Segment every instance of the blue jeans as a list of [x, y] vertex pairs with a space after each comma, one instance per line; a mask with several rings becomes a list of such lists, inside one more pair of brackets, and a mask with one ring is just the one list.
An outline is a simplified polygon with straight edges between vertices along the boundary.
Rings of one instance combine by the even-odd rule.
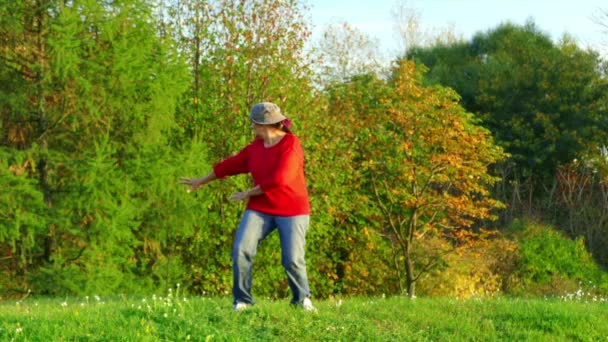
[[288, 283], [293, 295], [291, 302], [295, 304], [301, 302], [310, 295], [307, 276], [305, 258], [305, 238], [309, 223], [309, 215], [305, 215], [285, 217], [270, 215], [251, 210], [246, 210], [236, 233], [231, 256], [233, 261], [233, 290], [234, 302], [253, 304], [254, 302], [251, 292], [252, 284], [252, 266], [257, 247], [271, 232], [278, 229], [282, 252], [282, 264], [286, 271], [288, 279]]

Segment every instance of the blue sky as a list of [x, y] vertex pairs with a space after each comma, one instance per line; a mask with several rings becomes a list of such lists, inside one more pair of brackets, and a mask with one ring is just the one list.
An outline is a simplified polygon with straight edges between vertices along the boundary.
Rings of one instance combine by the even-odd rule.
[[503, 22], [509, 21], [516, 24], [523, 24], [529, 19], [533, 19], [539, 28], [550, 35], [556, 41], [566, 33], [572, 36], [583, 46], [590, 46], [597, 50], [604, 49], [604, 56], [608, 45], [608, 32], [590, 18], [599, 14], [599, 8], [608, 11], [608, 1], [604, 0], [413, 0], [406, 1], [394, 0], [374, 0], [370, 1], [360, 0], [308, 0], [313, 27], [313, 39], [317, 38], [323, 27], [332, 22], [346, 21], [368, 35], [379, 40], [383, 52], [390, 54], [399, 50], [391, 11], [397, 3], [404, 2], [408, 8], [414, 8], [419, 12], [421, 25], [426, 28], [444, 28], [452, 24], [458, 35], [469, 39], [477, 32], [490, 30]]

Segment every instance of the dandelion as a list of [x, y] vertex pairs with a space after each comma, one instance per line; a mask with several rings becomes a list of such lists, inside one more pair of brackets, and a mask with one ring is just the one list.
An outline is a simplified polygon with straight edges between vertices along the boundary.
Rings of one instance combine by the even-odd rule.
[[68, 304], [65, 300], [62, 304], [61, 302], [61, 306], [63, 307], [67, 307], [68, 305]]
[[94, 297], [97, 302], [98, 302], [102, 299], [97, 295], [95, 295]]
[[17, 327], [16, 329], [16, 333], [20, 333], [24, 330], [20, 327]]

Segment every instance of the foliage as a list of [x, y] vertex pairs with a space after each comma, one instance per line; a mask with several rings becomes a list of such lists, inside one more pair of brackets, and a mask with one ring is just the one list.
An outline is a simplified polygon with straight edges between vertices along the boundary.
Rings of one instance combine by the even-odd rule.
[[584, 242], [587, 249], [600, 264], [608, 266], [608, 252], [605, 248], [608, 236], [608, 208], [605, 204], [608, 200], [608, 170], [604, 152], [594, 156], [590, 155], [582, 160], [578, 160], [558, 168], [556, 175], [556, 189], [552, 199], [557, 213], [551, 222], [571, 237], [581, 238]]
[[356, 128], [365, 123], [359, 119], [359, 114], [367, 112], [367, 106], [373, 104], [378, 92], [383, 92], [382, 83], [372, 76], [359, 75], [344, 83], [335, 83], [318, 95], [318, 101], [314, 106], [317, 110], [308, 112], [307, 119], [303, 124], [302, 137], [308, 153], [306, 167], [312, 205], [314, 226], [309, 233], [312, 244], [308, 258], [313, 264], [317, 280], [322, 286], [314, 293], [326, 294], [349, 293], [368, 294], [397, 292], [399, 287], [390, 246], [377, 233], [378, 221], [374, 215], [375, 210], [362, 188], [362, 181], [358, 166], [358, 146]]
[[[456, 298], [460, 299], [479, 298], [490, 298], [500, 296], [503, 292], [507, 275], [512, 273], [517, 255], [517, 251], [515, 242], [504, 237], [497, 235], [485, 240], [474, 240], [471, 247], [445, 256], [443, 265], [433, 270], [421, 278], [419, 282], [418, 291], [423, 296]], [[427, 243], [419, 248], [425, 253], [431, 243]], [[435, 243], [446, 243], [437, 240]]]
[[543, 179], [552, 177], [558, 165], [569, 162], [586, 151], [602, 145], [606, 137], [606, 109], [601, 104], [606, 102], [606, 80], [600, 75], [598, 54], [592, 51], [582, 51], [568, 36], [557, 45], [533, 23], [522, 26], [503, 24], [485, 33], [478, 33], [470, 42], [412, 50], [407, 56], [429, 67], [428, 81], [432, 83], [439, 83], [454, 88], [463, 98], [463, 104], [467, 110], [480, 115], [486, 128], [490, 129], [498, 144], [511, 154], [511, 159], [517, 164], [517, 176], [523, 178], [533, 175]]
[[585, 248], [583, 240], [579, 238], [574, 240], [569, 239], [553, 228], [532, 222], [516, 221], [511, 228], [518, 246], [518, 256], [514, 272], [509, 280], [508, 291], [514, 294], [549, 295], [563, 295], [569, 292], [573, 292], [580, 288], [584, 291], [591, 291], [605, 294], [608, 289], [608, 277], [593, 260]]
[[[374, 206], [378, 208], [382, 220], [381, 233], [387, 235], [400, 252], [399, 258], [405, 271], [407, 291], [410, 296], [414, 295], [414, 283], [421, 275], [435, 267], [441, 260], [441, 255], [469, 240], [475, 233], [468, 229], [478, 220], [492, 218], [491, 210], [500, 207], [500, 203], [490, 198], [488, 189], [497, 179], [489, 174], [487, 168], [503, 158], [502, 150], [493, 143], [488, 131], [476, 125], [475, 117], [458, 106], [458, 96], [447, 88], [422, 86], [422, 71], [411, 62], [404, 61], [394, 69], [392, 82], [374, 110], [361, 112], [371, 116], [358, 134], [362, 170], [365, 176], [365, 188]], [[448, 239], [453, 242], [453, 246], [415, 265], [412, 255], [414, 243], [426, 235]]]
[[[134, 0], [104, 5], [97, 2], [30, 1], [3, 2], [0, 12], [16, 18], [2, 33], [4, 39], [13, 45], [14, 50], [2, 50], [3, 70], [10, 70], [15, 87], [2, 90], [2, 153], [8, 157], [1, 173], [15, 175], [9, 182], [20, 181], [23, 194], [30, 193], [22, 205], [32, 204], [28, 221], [14, 205], [8, 221], [3, 222], [3, 230], [19, 228], [23, 233], [2, 241], [2, 249], [30, 257], [8, 260], [23, 270], [20, 287], [30, 288], [37, 292], [58, 294], [97, 291], [108, 293], [121, 288], [137, 292], [150, 287], [150, 279], [138, 281], [138, 277], [149, 272], [152, 265], [138, 263], [150, 255], [136, 253], [147, 236], [154, 235], [152, 222], [145, 217], [162, 205], [163, 196], [167, 195], [167, 174], [174, 180], [176, 167], [166, 146], [176, 126], [171, 118], [177, 100], [184, 88], [180, 85], [186, 70], [175, 60], [176, 54], [169, 50], [171, 44], [157, 37], [149, 3]], [[12, 222], [17, 214], [24, 219]], [[164, 181], [161, 190], [158, 185], [159, 179]], [[26, 196], [15, 192], [11, 196]], [[167, 205], [169, 212], [175, 208]]]
[[[487, 174], [487, 168], [503, 156], [475, 116], [459, 107], [460, 97], [450, 89], [423, 84], [423, 70], [409, 62], [401, 61], [390, 79], [382, 78], [365, 61], [336, 78], [336, 69], [325, 69], [326, 87], [320, 89], [306, 44], [310, 34], [305, 5], [296, 0], [216, 1], [131, 0], [103, 2], [86, 0], [64, 1], [0, 1], [0, 199], [0, 296], [17, 298], [31, 293], [63, 296], [124, 293], [149, 294], [179, 282], [182, 290], [197, 294], [227, 294], [231, 286], [230, 247], [244, 204], [228, 202], [229, 194], [250, 186], [250, 179], [244, 176], [218, 181], [190, 196], [176, 184], [180, 176], [193, 176], [208, 172], [214, 163], [238, 151], [252, 139], [247, 114], [254, 102], [275, 101], [294, 122], [293, 132], [301, 137], [306, 153], [306, 170], [313, 211], [306, 249], [310, 282], [314, 297], [334, 297], [343, 294], [399, 294], [419, 277], [436, 266], [444, 272], [429, 274], [440, 278], [455, 273], [453, 290], [425, 293], [444, 294], [476, 287], [492, 292], [499, 283], [494, 271], [511, 265], [492, 247], [482, 253], [488, 235], [479, 226], [492, 218], [491, 210], [500, 206], [486, 191], [497, 179]], [[607, 100], [601, 96], [605, 83], [587, 71], [594, 59], [565, 42], [547, 55], [582, 73], [579, 81], [568, 69], [546, 82], [564, 82], [551, 96], [596, 101], [592, 103], [553, 102], [556, 107], [569, 109], [560, 114], [596, 113], [581, 121], [599, 123]], [[476, 92], [480, 89], [506, 103], [506, 85], [488, 81], [500, 76], [501, 66], [526, 62], [502, 52], [493, 55], [491, 73], [471, 55], [468, 44], [461, 44], [456, 56], [482, 85], [461, 79], [457, 86], [474, 85], [462, 93], [465, 106], [481, 99]], [[289, 296], [278, 252], [279, 240], [275, 234], [265, 241], [256, 260], [254, 292], [260, 298]], [[337, 29], [328, 36], [339, 49], [324, 49], [344, 67], [353, 62], [338, 55], [348, 49], [351, 60], [371, 52], [373, 45], [347, 26], [345, 36]], [[160, 313], [143, 317], [138, 310], [125, 311], [127, 321], [145, 319], [147, 328], [165, 329], [151, 323], [163, 319]], [[489, 263], [474, 271], [469, 260], [484, 254]], [[445, 63], [442, 75], [433, 67], [428, 77], [437, 81], [453, 69]], [[559, 63], [537, 58], [537, 66], [560, 68]], [[565, 200], [558, 205], [569, 206], [573, 197], [558, 187]], [[591, 130], [572, 133], [582, 139], [597, 131]], [[595, 208], [579, 211], [592, 221]], [[181, 336], [168, 328], [160, 338]], [[545, 39], [523, 47], [544, 46]], [[444, 255], [456, 249], [460, 254]]]
[[[312, 100], [310, 68], [302, 61], [306, 60], [304, 45], [309, 35], [303, 16], [301, 4], [295, 1], [264, 0], [256, 1], [225, 1], [185, 1], [172, 4], [169, 26], [190, 66], [191, 79], [188, 99], [182, 103], [177, 114], [178, 123], [184, 130], [185, 138], [196, 142], [211, 164], [206, 168], [192, 169], [192, 176], [207, 173], [213, 164], [237, 152], [248, 144], [253, 137], [247, 116], [250, 109], [256, 102], [269, 101], [277, 103], [285, 114], [294, 121], [294, 132], [299, 135], [299, 126], [304, 119]], [[249, 176], [238, 176], [219, 181], [198, 191], [198, 196], [204, 197], [208, 204], [204, 222], [196, 237], [196, 245], [185, 243], [179, 248], [185, 253], [184, 262], [191, 265], [195, 280], [190, 288], [195, 293], [227, 293], [231, 286], [231, 263], [229, 257], [233, 235], [245, 206], [228, 201], [231, 193], [250, 187]], [[273, 237], [263, 243], [256, 258], [256, 269], [254, 294], [262, 296], [281, 296], [287, 289], [283, 270], [278, 261], [278, 239]]]

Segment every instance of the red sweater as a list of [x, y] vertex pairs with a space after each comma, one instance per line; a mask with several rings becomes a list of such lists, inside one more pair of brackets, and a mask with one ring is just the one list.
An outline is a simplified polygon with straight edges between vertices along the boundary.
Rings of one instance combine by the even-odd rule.
[[222, 178], [227, 176], [245, 173], [251, 173], [255, 185], [259, 185], [264, 194], [250, 197], [246, 208], [271, 215], [282, 216], [310, 215], [310, 207], [304, 172], [304, 153], [299, 140], [295, 135], [288, 133], [276, 145], [266, 148], [262, 139], [257, 139], [247, 146], [237, 154], [215, 165], [213, 169], [216, 176]]

